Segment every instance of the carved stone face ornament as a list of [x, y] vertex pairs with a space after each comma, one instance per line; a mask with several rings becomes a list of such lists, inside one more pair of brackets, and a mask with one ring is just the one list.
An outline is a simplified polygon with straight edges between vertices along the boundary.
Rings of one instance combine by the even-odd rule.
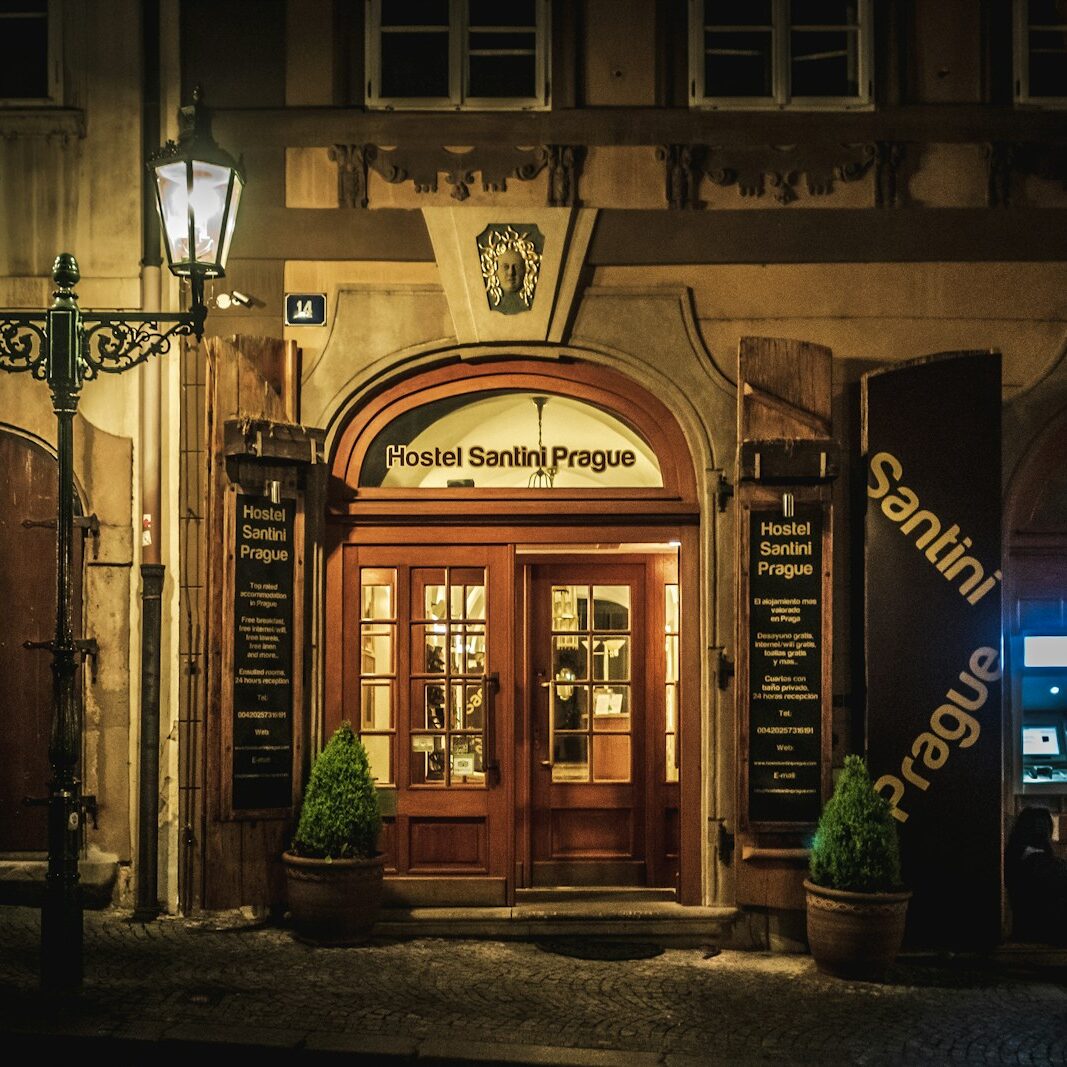
[[507, 315], [529, 310], [532, 306], [540, 269], [543, 240], [537, 227], [488, 226], [477, 239], [481, 272], [490, 308]]
[[521, 254], [515, 249], [506, 249], [499, 254], [497, 262], [497, 276], [502, 292], [513, 293], [520, 291], [525, 273], [525, 264]]

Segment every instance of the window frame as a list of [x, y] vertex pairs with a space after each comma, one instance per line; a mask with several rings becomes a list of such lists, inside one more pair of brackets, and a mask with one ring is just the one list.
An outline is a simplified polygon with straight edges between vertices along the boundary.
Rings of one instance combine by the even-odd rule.
[[[1043, 109], [1067, 109], [1067, 95], [1059, 96], [1034, 96], [1030, 93], [1029, 50], [1029, 34], [1032, 26], [1029, 16], [1029, 0], [1013, 0], [1013, 98], [1016, 105], [1028, 108]], [[1062, 25], [1067, 29], [1067, 20]]]
[[[36, 108], [61, 105], [63, 92], [62, 31], [62, 0], [47, 0], [45, 16], [47, 23], [46, 77], [48, 89], [47, 95], [42, 97], [22, 97], [0, 96], [0, 109]], [[8, 18], [20, 16], [17, 12], [0, 14], [0, 26]]]
[[803, 97], [793, 98], [790, 93], [791, 65], [789, 38], [792, 27], [790, 17], [790, 0], [772, 0], [771, 34], [772, 40], [772, 92], [770, 96], [739, 97], [706, 96], [705, 91], [704, 0], [689, 0], [689, 107], [712, 110], [789, 110], [793, 111], [874, 110], [874, 33], [873, 0], [858, 0], [857, 42], [858, 82], [860, 92], [855, 96]]
[[365, 35], [366, 91], [365, 106], [372, 110], [451, 111], [516, 111], [547, 110], [551, 109], [550, 76], [550, 0], [535, 0], [535, 87], [540, 91], [530, 97], [477, 97], [468, 95], [470, 58], [468, 0], [449, 0], [449, 97], [388, 97], [381, 94], [381, 0], [366, 0]]

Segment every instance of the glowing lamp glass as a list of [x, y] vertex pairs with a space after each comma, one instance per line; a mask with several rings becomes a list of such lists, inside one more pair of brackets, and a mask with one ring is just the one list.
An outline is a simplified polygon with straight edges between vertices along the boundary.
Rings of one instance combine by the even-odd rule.
[[223, 277], [234, 229], [243, 181], [234, 168], [195, 159], [176, 159], [155, 166], [159, 208], [170, 267], [175, 274], [186, 276], [196, 273], [206, 278]]

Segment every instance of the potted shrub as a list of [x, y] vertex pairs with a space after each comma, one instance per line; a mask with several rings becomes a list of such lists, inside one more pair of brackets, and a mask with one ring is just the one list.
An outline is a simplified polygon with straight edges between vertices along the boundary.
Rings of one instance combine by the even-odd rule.
[[807, 930], [810, 949], [819, 971], [839, 977], [880, 982], [901, 948], [909, 892], [901, 889], [899, 849], [896, 828], [887, 799], [875, 792], [865, 763], [859, 756], [849, 755], [820, 818], [811, 850], [810, 877], [804, 884], [807, 892]]
[[291, 850], [283, 854], [289, 907], [295, 928], [301, 936], [321, 944], [355, 944], [366, 940], [379, 912], [382, 893], [383, 857], [376, 851], [381, 819], [376, 787], [370, 773], [366, 751], [349, 723], [343, 722], [314, 762]]

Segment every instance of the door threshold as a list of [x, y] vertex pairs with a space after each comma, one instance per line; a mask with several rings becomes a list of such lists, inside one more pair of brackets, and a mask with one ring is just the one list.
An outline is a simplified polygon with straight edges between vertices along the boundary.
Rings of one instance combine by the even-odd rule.
[[645, 887], [628, 885], [612, 886], [541, 886], [517, 889], [515, 895], [516, 905], [586, 901], [591, 902], [655, 901], [672, 902], [677, 900], [676, 890], [671, 887]]
[[672, 901], [624, 901], [602, 898], [596, 901], [583, 900], [521, 904], [508, 908], [435, 908], [385, 909], [375, 927], [375, 936], [405, 938], [434, 937], [464, 939], [531, 940], [548, 937], [587, 936], [652, 939], [664, 945], [691, 946], [709, 943], [721, 944], [728, 938], [739, 913], [737, 908], [720, 906], [685, 906]]

